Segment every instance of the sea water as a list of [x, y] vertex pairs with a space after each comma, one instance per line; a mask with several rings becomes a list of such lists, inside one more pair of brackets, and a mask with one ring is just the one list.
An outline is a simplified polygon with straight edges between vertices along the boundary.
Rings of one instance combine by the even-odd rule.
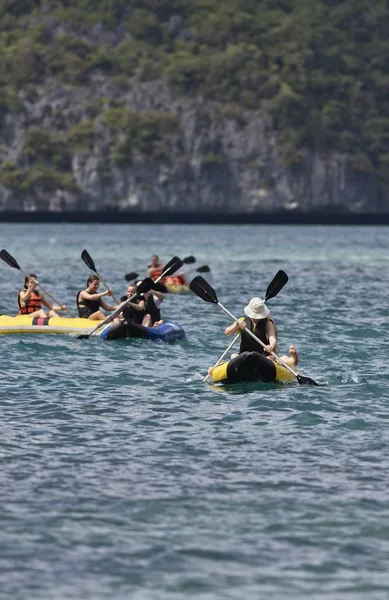
[[[212, 270], [205, 275], [228, 310], [239, 317], [252, 296], [262, 296], [279, 268], [287, 272], [290, 281], [268, 305], [279, 330], [279, 351], [285, 354], [292, 342], [299, 351], [301, 372], [321, 383], [321, 387], [286, 385], [211, 386], [201, 381], [231, 340], [222, 333], [231, 320], [220, 308], [193, 295], [167, 295], [162, 306], [163, 317], [184, 326], [187, 340], [171, 345], [140, 340], [103, 342], [99, 339], [79, 340], [70, 336], [28, 335], [1, 336], [0, 501], [0, 598], [17, 600], [92, 599], [174, 600], [192, 598], [204, 600], [246, 599], [387, 599], [389, 595], [389, 394], [388, 339], [389, 239], [386, 227], [118, 225], [0, 224], [1, 245], [14, 256], [23, 270], [35, 272], [46, 289], [75, 313], [75, 299], [90, 273], [79, 256], [86, 247], [100, 272], [118, 297], [126, 292], [125, 272], [136, 271], [144, 277], [151, 254], [158, 253], [163, 261], [194, 254], [197, 262], [185, 269], [188, 278], [195, 277], [197, 268], [205, 264]], [[0, 314], [17, 314], [16, 294], [23, 286], [23, 274], [1, 262]]]

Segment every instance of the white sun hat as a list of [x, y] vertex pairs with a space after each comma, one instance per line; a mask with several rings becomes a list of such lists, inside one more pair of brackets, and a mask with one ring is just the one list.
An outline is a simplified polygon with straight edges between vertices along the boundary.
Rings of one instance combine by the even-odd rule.
[[250, 318], [258, 320], [266, 318], [270, 313], [269, 309], [268, 309], [263, 300], [258, 297], [253, 297], [250, 301], [248, 305], [244, 309], [244, 313]]

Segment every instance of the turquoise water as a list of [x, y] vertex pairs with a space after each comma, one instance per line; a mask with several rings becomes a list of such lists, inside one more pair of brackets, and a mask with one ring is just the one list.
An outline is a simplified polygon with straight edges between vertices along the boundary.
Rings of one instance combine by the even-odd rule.
[[[141, 340], [104, 343], [99, 339], [79, 340], [64, 336], [1, 336], [0, 503], [0, 598], [27, 599], [224, 599], [386, 599], [389, 595], [389, 493], [388, 288], [389, 272], [388, 229], [383, 227], [43, 225], [1, 224], [1, 243], [19, 262], [22, 269], [36, 271], [44, 288], [75, 310], [75, 295], [90, 274], [79, 255], [87, 247], [101, 273], [118, 296], [125, 292], [124, 272], [141, 270], [155, 251], [168, 261], [173, 255], [196, 255], [197, 261], [186, 273], [194, 276], [196, 267], [207, 263], [211, 268], [210, 280], [223, 304], [238, 317], [252, 295], [262, 295], [278, 269], [284, 269], [291, 279], [269, 306], [279, 329], [281, 353], [293, 342], [301, 355], [301, 371], [324, 384], [321, 388], [293, 385], [217, 388], [201, 383], [207, 369], [229, 344], [222, 331], [230, 321], [220, 309], [193, 296], [167, 296], [163, 315], [184, 325], [188, 340], [170, 346]], [[0, 313], [14, 314], [23, 276], [3, 263]]]

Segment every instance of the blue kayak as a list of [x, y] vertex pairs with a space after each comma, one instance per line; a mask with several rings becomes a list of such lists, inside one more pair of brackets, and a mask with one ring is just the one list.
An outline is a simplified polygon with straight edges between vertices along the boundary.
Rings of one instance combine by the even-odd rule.
[[109, 324], [101, 331], [96, 334], [104, 340], [108, 340], [144, 338], [154, 341], [158, 340], [168, 342], [184, 339], [185, 337], [185, 332], [181, 325], [172, 323], [165, 323], [153, 328], [143, 326], [133, 322], [125, 322], [127, 323], [115, 324]]

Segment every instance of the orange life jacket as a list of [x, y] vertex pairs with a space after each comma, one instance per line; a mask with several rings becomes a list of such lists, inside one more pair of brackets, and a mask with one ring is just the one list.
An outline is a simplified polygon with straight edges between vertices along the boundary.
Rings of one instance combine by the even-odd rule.
[[22, 315], [30, 314], [41, 309], [41, 296], [35, 292], [32, 292], [28, 301], [22, 306], [22, 301], [20, 295], [21, 291], [25, 292], [27, 290], [21, 290], [18, 294], [18, 298], [19, 314]]
[[171, 276], [162, 278], [161, 283], [168, 284], [172, 284], [181, 286], [186, 284], [185, 283], [184, 276], [176, 275], [178, 276]]
[[163, 267], [159, 267], [161, 268], [156, 268], [152, 274], [150, 276], [153, 281], [154, 281], [162, 275], [163, 271]]

